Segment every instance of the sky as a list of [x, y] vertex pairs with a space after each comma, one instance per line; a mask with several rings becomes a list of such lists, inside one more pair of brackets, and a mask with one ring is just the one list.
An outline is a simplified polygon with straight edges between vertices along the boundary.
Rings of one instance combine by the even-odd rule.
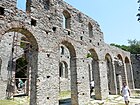
[[[128, 41], [129, 39], [133, 40], [135, 39], [139, 41], [140, 41], [140, 22], [137, 21], [137, 17], [136, 16], [138, 12], [138, 8], [139, 6], [137, 2], [137, 0], [63, 0], [68, 3], [85, 14], [89, 16], [96, 21], [97, 21], [104, 35], [104, 41], [109, 44], [112, 43], [113, 43], [121, 45], [128, 45]], [[20, 2], [26, 1], [24, 0], [18, 0], [20, 3], [18, 3], [19, 9], [20, 8], [26, 8], [22, 6], [24, 5], [19, 5], [20, 4], [24, 4]]]

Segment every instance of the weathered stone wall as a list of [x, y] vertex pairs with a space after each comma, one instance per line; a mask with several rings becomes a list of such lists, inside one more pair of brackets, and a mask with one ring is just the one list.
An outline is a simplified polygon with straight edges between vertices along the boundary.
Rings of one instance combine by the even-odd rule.
[[134, 79], [135, 88], [140, 88], [140, 81], [139, 83], [140, 79], [140, 54], [131, 54], [132, 67], [133, 71]]
[[[0, 83], [3, 83], [3, 87], [0, 91], [6, 92], [6, 86], [7, 76], [8, 72], [7, 71], [8, 62], [11, 48], [8, 44], [11, 40], [10, 37], [7, 39], [3, 38], [10, 32], [17, 32], [20, 36], [20, 34], [25, 35], [32, 45], [31, 56], [31, 64], [30, 97], [30, 105], [58, 105], [59, 101], [58, 99], [60, 88], [65, 90], [70, 83], [71, 97], [72, 105], [85, 105], [90, 99], [90, 85], [89, 68], [88, 64], [89, 62], [89, 58], [87, 58], [87, 55], [90, 51], [93, 62], [93, 66], [92, 70], [95, 83], [95, 95], [96, 99], [107, 99], [109, 92], [108, 87], [107, 66], [106, 55], [110, 55], [112, 66], [112, 77], [112, 81], [113, 85], [112, 94], [118, 94], [117, 85], [118, 85], [116, 81], [122, 82], [120, 79], [116, 79], [118, 75], [122, 77], [123, 81], [128, 81], [127, 72], [125, 65], [125, 58], [129, 58], [127, 63], [131, 63], [130, 57], [130, 53], [124, 51], [115, 47], [110, 46], [105, 43], [103, 37], [103, 33], [101, 32], [99, 24], [97, 22], [73, 7], [61, 0], [50, 0], [49, 7], [50, 8], [46, 7], [46, 3], [44, 3], [44, 0], [32, 0], [31, 6], [28, 0], [28, 7], [31, 11], [24, 12], [15, 8], [16, 0], [4, 0], [0, 2], [0, 7], [4, 8], [4, 14], [0, 14], [0, 50], [0, 55], [2, 62], [0, 77], [1, 77]], [[67, 86], [62, 88], [65, 82], [61, 81], [59, 75], [59, 63], [62, 61], [66, 62], [68, 66], [68, 80], [69, 82]], [[63, 16], [64, 14], [68, 16], [69, 28], [64, 28]], [[60, 49], [62, 45], [67, 49], [65, 54], [61, 56]], [[5, 94], [0, 94], [0, 97], [6, 97]], [[4, 57], [3, 59], [3, 55], [9, 55]], [[114, 63], [116, 60], [117, 64]], [[5, 47], [2, 45], [6, 45]], [[65, 57], [69, 56], [69, 58]], [[132, 78], [129, 79], [132, 80]], [[62, 84], [59, 83], [62, 82]]]

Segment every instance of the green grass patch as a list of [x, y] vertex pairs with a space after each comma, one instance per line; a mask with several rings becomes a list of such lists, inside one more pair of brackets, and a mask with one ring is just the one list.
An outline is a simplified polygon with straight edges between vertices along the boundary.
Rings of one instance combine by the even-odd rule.
[[61, 91], [59, 95], [60, 99], [66, 97], [71, 97], [71, 91]]
[[12, 99], [8, 99], [0, 100], [0, 105], [29, 105], [29, 101], [30, 103], [29, 97], [16, 97]]
[[20, 105], [18, 103], [12, 100], [8, 100], [4, 99], [6, 100], [0, 100], [0, 105]]

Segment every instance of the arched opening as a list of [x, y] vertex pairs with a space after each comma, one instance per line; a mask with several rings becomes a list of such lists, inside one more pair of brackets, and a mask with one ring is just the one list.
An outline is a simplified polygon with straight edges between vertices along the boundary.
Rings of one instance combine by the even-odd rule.
[[93, 36], [93, 27], [91, 23], [89, 21], [88, 25], [89, 37], [92, 38]]
[[17, 0], [17, 6], [15, 6], [19, 9], [27, 12], [30, 13], [31, 9], [30, 11], [31, 7], [31, 0]]
[[59, 77], [63, 77], [63, 63], [60, 62], [59, 65]]
[[[4, 74], [8, 74], [7, 77], [7, 87], [6, 92], [7, 98], [11, 98], [13, 96], [19, 96], [28, 95], [30, 98], [30, 104], [32, 104], [36, 105], [36, 96], [37, 92], [36, 87], [36, 83], [38, 68], [37, 64], [38, 60], [38, 47], [37, 42], [33, 35], [26, 29], [20, 28], [12, 28], [5, 33], [2, 38], [3, 39], [0, 46], [4, 46], [6, 47], [1, 49], [6, 52], [8, 53], [6, 53], [0, 52], [3, 56], [6, 56], [5, 61], [5, 63], [2, 69], [2, 70]], [[22, 87], [21, 85], [17, 85], [21, 82], [17, 80], [21, 80], [22, 82]], [[5, 76], [1, 77], [4, 78], [4, 77]], [[6, 73], [7, 72], [9, 73]]]
[[121, 92], [122, 83], [125, 82], [126, 82], [125, 72], [124, 67], [122, 56], [119, 54], [118, 54], [114, 62], [115, 66], [116, 77], [117, 89], [117, 93], [120, 94]]
[[60, 95], [59, 93], [60, 97], [60, 100], [64, 98], [63, 95], [64, 94], [68, 95], [66, 96], [70, 98], [71, 97], [71, 93], [70, 89], [71, 91], [70, 86], [70, 78], [68, 78], [68, 73], [69, 75], [68, 70], [69, 72], [68, 68], [68, 64], [64, 61], [61, 61], [59, 64], [59, 79], [60, 77], [59, 84], [59, 89]]
[[60, 48], [60, 52], [63, 56], [64, 52], [64, 47], [62, 45]]
[[[98, 89], [100, 85], [99, 82], [100, 81], [99, 74], [99, 69], [98, 56], [95, 50], [93, 49], [91, 49], [88, 51], [87, 58], [89, 58], [89, 62], [88, 66], [89, 70], [89, 74], [90, 78], [89, 76], [90, 80], [90, 90], [91, 98], [94, 94], [96, 98], [97, 96], [98, 98], [98, 94], [99, 90]], [[94, 89], [93, 89], [91, 85], [93, 82], [94, 80], [94, 86], [95, 84]]]
[[29, 85], [28, 86], [29, 81], [27, 80], [29, 80], [28, 71], [28, 62], [25, 56], [18, 58], [15, 63], [15, 84], [16, 82], [15, 90], [15, 94], [13, 95], [22, 95], [20, 94], [24, 95], [28, 95]]
[[17, 0], [17, 8], [24, 11], [26, 10], [26, 0]]
[[66, 29], [70, 29], [71, 28], [70, 24], [71, 18], [70, 13], [68, 11], [64, 10], [63, 13], [63, 28]]
[[128, 57], [125, 57], [125, 63], [127, 75], [128, 84], [129, 88], [133, 89], [133, 85], [132, 80], [133, 82], [132, 78], [131, 65], [129, 60]]
[[59, 63], [59, 77], [66, 78], [68, 78], [68, 64], [64, 61], [63, 61]]
[[120, 68], [119, 69], [121, 72], [122, 79], [122, 83], [125, 82], [126, 82], [125, 70], [124, 69], [123, 59], [121, 55], [119, 53], [117, 57], [118, 57], [118, 63]]
[[78, 105], [78, 95], [77, 82], [77, 78], [76, 63], [76, 53], [74, 48], [72, 44], [66, 41], [63, 41], [61, 44], [68, 49], [68, 52], [70, 56], [69, 58], [70, 70], [70, 80], [71, 88], [70, 86], [71, 90], [70, 88], [71, 93], [71, 97], [70, 97], [66, 99], [60, 100], [60, 105], [66, 101], [67, 101], [67, 105], [69, 103], [71, 105]]
[[112, 59], [110, 55], [110, 54], [107, 53], [105, 56], [106, 64], [107, 72], [108, 84], [109, 94], [113, 94], [113, 93], [115, 89], [114, 90], [115, 85], [114, 87], [115, 84], [114, 81], [115, 83], [114, 78], [113, 67], [112, 63]]

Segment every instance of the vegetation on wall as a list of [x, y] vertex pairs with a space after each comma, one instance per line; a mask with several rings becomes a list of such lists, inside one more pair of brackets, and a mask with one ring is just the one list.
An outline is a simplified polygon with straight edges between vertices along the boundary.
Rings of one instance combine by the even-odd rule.
[[[139, 7], [138, 9], [139, 13], [137, 14], [138, 18], [139, 23], [140, 21], [140, 6]], [[139, 5], [140, 5], [140, 1], [140, 0], [137, 1]]]
[[128, 51], [132, 54], [140, 54], [140, 41], [139, 41], [135, 39], [133, 40], [128, 40], [128, 44], [130, 45], [126, 46], [128, 45], [120, 45], [112, 43], [109, 45], [114, 46], [115, 46], [122, 49], [126, 51]]

